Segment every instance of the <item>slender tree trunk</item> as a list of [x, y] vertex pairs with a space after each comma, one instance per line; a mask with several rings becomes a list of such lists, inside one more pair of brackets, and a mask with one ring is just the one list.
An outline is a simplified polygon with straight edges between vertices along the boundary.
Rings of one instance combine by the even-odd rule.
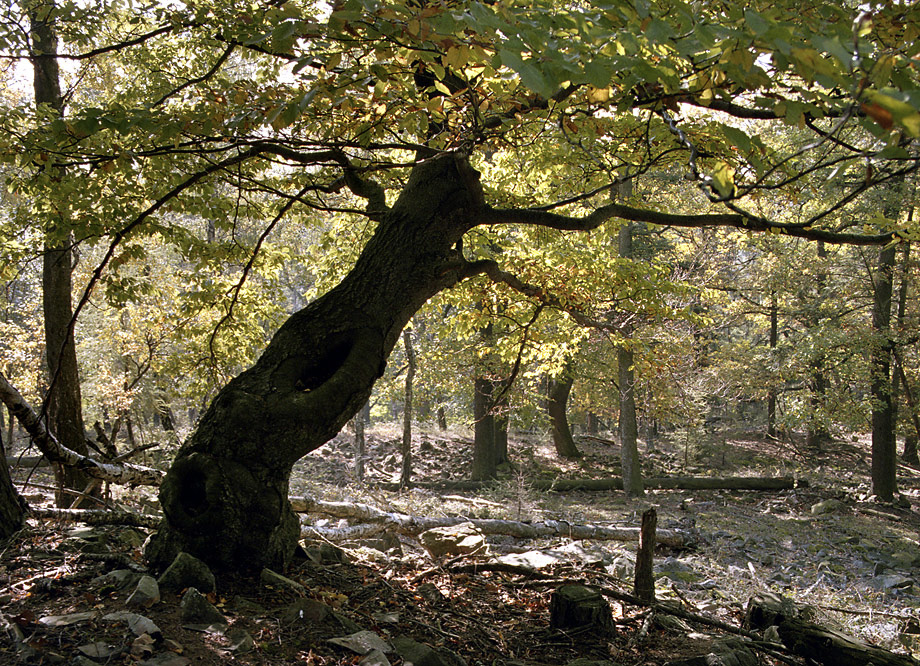
[[448, 428], [448, 426], [445, 407], [441, 404], [437, 407], [437, 419], [438, 429], [441, 431], [446, 431]]
[[473, 412], [474, 424], [474, 446], [471, 473], [471, 479], [478, 481], [494, 478], [497, 474], [498, 458], [496, 450], [495, 425], [495, 418], [493, 412], [493, 399], [495, 384], [488, 378], [478, 375], [474, 380]]
[[[811, 394], [810, 399], [811, 417], [806, 435], [806, 446], [816, 451], [820, 452], [831, 439], [830, 434], [825, 423], [825, 410], [827, 386], [824, 354], [822, 350], [819, 356], [811, 360]], [[814, 315], [810, 324], [815, 330], [821, 325], [822, 321], [820, 306], [824, 299], [827, 281], [826, 264], [827, 250], [822, 240], [817, 242], [817, 253], [819, 268], [816, 278], [817, 301]]]
[[359, 482], [363, 482], [365, 478], [366, 444], [365, 429], [364, 411], [360, 410], [354, 417], [353, 420], [355, 435], [355, 476]]
[[411, 330], [407, 329], [402, 332], [407, 362], [407, 370], [405, 379], [403, 421], [402, 456], [402, 463], [400, 481], [400, 486], [405, 489], [410, 485], [412, 473], [412, 424], [413, 402], [413, 384], [416, 371], [416, 357], [411, 337]]
[[879, 254], [879, 263], [874, 282], [873, 327], [876, 336], [871, 355], [872, 435], [872, 476], [873, 492], [881, 501], [892, 501], [897, 488], [896, 477], [897, 457], [892, 418], [891, 381], [890, 373], [892, 345], [890, 327], [892, 296], [892, 274], [895, 261], [895, 247], [891, 245], [882, 249]]
[[[895, 329], [899, 335], [904, 329], [909, 281], [910, 243], [905, 241], [902, 256], [900, 278], [898, 293]], [[903, 371], [899, 354], [894, 353], [892, 359], [893, 363], [891, 396], [892, 416], [892, 426], [895, 438], [897, 438], [900, 409], [901, 382]], [[908, 459], [908, 441], [906, 436], [903, 456], [904, 460], [913, 464], [916, 457], [916, 442], [912, 445], [914, 449], [911, 459]], [[912, 207], [907, 220], [910, 221], [914, 215]], [[904, 388], [909, 390], [909, 386]]]
[[[619, 433], [621, 445], [621, 460], [624, 489], [627, 496], [636, 497], [644, 494], [644, 490], [638, 448], [638, 428], [635, 398], [635, 382], [633, 366], [634, 361], [632, 350], [621, 346], [618, 350], [619, 423]], [[632, 257], [632, 224], [625, 224], [619, 231], [619, 256], [624, 257]]]
[[563, 458], [573, 459], [580, 458], [582, 455], [574, 441], [569, 425], [567, 413], [567, 405], [570, 393], [574, 380], [567, 366], [560, 377], [549, 380], [550, 388], [547, 401], [547, 409], [551, 420], [553, 441], [557, 454]]
[[380, 214], [376, 229], [351, 271], [340, 284], [292, 316], [281, 326], [258, 361], [222, 388], [178, 453], [160, 488], [160, 500], [165, 519], [145, 552], [154, 567], [166, 567], [179, 551], [185, 551], [220, 569], [257, 570], [264, 566], [283, 569], [291, 559], [299, 536], [299, 523], [288, 502], [290, 469], [299, 458], [330, 440], [367, 401], [375, 381], [383, 373], [386, 360], [412, 315], [433, 295], [482, 270], [482, 265], [465, 261], [457, 244], [473, 224], [484, 199], [477, 175], [464, 157], [451, 154], [418, 161], [393, 206]]
[[[73, 314], [71, 298], [74, 255], [70, 247], [70, 237], [56, 238], [53, 223], [49, 227], [43, 254], [42, 292], [46, 351], [50, 386], [45, 406], [49, 427], [61, 444], [81, 454], [87, 453], [82, 412], [82, 403], [73, 327], [71, 323]], [[61, 92], [57, 60], [53, 57], [33, 58], [34, 79], [33, 84], [36, 106], [49, 108], [59, 115], [63, 115], [64, 104]], [[33, 7], [30, 14], [32, 48], [34, 53], [46, 55], [57, 54], [57, 39], [53, 26], [55, 7], [52, 0], [39, 7]], [[77, 469], [55, 467], [59, 490], [56, 500], [59, 507], [70, 507], [74, 496], [62, 492], [64, 487], [83, 492], [89, 478]], [[53, 170], [60, 168], [50, 163], [43, 168]], [[60, 171], [50, 173], [52, 179], [59, 177]]]
[[[506, 392], [502, 397], [497, 400], [493, 408], [494, 416], [494, 442], [496, 467], [510, 463], [510, 459], [508, 447], [509, 411], [509, 399]], [[504, 380], [497, 385], [498, 391], [503, 391], [506, 385]]]
[[[775, 352], [778, 342], [778, 309], [777, 294], [775, 290], [772, 290], [770, 304], [770, 325], [769, 342], [771, 365], [775, 360]], [[775, 380], [771, 380], [768, 396], [768, 416], [767, 433], [769, 437], [775, 438], [777, 434], [776, 427], [777, 389]]]

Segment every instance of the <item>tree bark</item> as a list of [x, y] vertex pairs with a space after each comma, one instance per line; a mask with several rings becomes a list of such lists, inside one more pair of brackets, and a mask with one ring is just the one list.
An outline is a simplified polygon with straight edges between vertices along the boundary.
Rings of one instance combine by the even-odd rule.
[[471, 479], [477, 481], [491, 479], [497, 477], [498, 457], [496, 448], [495, 425], [495, 418], [493, 412], [493, 398], [495, 386], [491, 379], [483, 376], [476, 376], [474, 380], [473, 412], [474, 424], [474, 442], [473, 459], [471, 469]]
[[[49, 377], [49, 389], [45, 405], [50, 430], [64, 446], [84, 456], [87, 452], [82, 413], [82, 402], [72, 319], [72, 273], [74, 258], [69, 238], [54, 238], [56, 223], [50, 222], [42, 259], [42, 301], [47, 364]], [[58, 116], [63, 116], [64, 102], [61, 92], [57, 60], [53, 57], [33, 58], [33, 86], [36, 106], [51, 108]], [[54, 2], [48, 2], [42, 7], [34, 7], [30, 12], [30, 26], [33, 54], [57, 55], [57, 39], [53, 26]], [[56, 467], [55, 471], [59, 486], [83, 491], [89, 478], [81, 470], [70, 467]], [[72, 496], [58, 491], [56, 501], [59, 507], [71, 506]], [[52, 162], [43, 167], [50, 170], [59, 169]]]
[[[644, 490], [638, 448], [638, 428], [635, 397], [635, 380], [633, 366], [633, 351], [622, 345], [618, 350], [619, 425], [619, 432], [621, 448], [621, 461], [624, 492], [630, 498], [644, 495]], [[620, 228], [618, 240], [619, 257], [630, 258], [633, 253], [632, 224], [626, 224]], [[620, 194], [627, 195], [631, 192], [625, 191]]]
[[[770, 309], [769, 308], [770, 318], [769, 347], [771, 351], [770, 356], [771, 361], [773, 361], [778, 341], [778, 306], [776, 290], [771, 290]], [[777, 436], [776, 425], [777, 391], [774, 379], [771, 383], [768, 393], [767, 436], [774, 438]]]
[[575, 443], [569, 425], [567, 413], [567, 406], [570, 393], [574, 380], [567, 368], [561, 376], [550, 380], [547, 404], [547, 410], [551, 420], [553, 442], [557, 453], [561, 458], [576, 459], [582, 456]]
[[463, 156], [446, 155], [419, 160], [393, 206], [377, 213], [379, 224], [351, 271], [340, 284], [292, 316], [278, 330], [255, 365], [232, 380], [219, 392], [178, 454], [161, 486], [160, 499], [165, 518], [145, 552], [153, 566], [166, 567], [182, 549], [218, 569], [251, 570], [267, 566], [283, 570], [291, 559], [299, 536], [299, 525], [287, 499], [291, 467], [299, 458], [330, 440], [364, 404], [410, 317], [434, 294], [479, 271], [478, 265], [465, 262], [457, 244], [473, 224], [484, 203], [477, 175]]
[[2, 439], [2, 429], [0, 429], [0, 478], [0, 542], [4, 541], [24, 526], [28, 507], [26, 503], [16, 490], [11, 479], [4, 445]]
[[407, 362], [407, 370], [405, 379], [403, 421], [402, 452], [402, 462], [400, 480], [400, 488], [406, 488], [411, 484], [412, 468], [412, 426], [413, 404], [413, 384], [416, 371], [416, 357], [411, 337], [411, 331], [407, 329], [402, 332]]
[[354, 416], [353, 421], [355, 433], [355, 476], [359, 482], [363, 482], [365, 477], [366, 445], [364, 410], [362, 409]]
[[654, 563], [654, 552], [656, 544], [657, 514], [653, 507], [643, 512], [634, 575], [634, 595], [647, 603], [651, 603], [655, 601]]
[[892, 296], [892, 273], [895, 261], [895, 245], [890, 245], [880, 250], [879, 262], [874, 281], [873, 317], [872, 321], [876, 339], [872, 347], [871, 358], [872, 434], [872, 462], [871, 469], [873, 492], [881, 501], [892, 501], [897, 488], [896, 476], [897, 462], [896, 445], [892, 419], [891, 378], [890, 374], [892, 346], [890, 327]]

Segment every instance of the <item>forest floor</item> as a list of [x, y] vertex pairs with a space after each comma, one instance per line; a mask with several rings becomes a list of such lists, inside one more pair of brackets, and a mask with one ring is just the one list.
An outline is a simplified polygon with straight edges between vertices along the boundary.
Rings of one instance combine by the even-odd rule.
[[[515, 554], [532, 563], [535, 551], [543, 555], [542, 568], [528, 575], [512, 568], [488, 567], [495, 560], [474, 556], [433, 560], [416, 539], [401, 534], [341, 544], [345, 557], [328, 548], [313, 547], [285, 574], [303, 588], [228, 576], [218, 577], [216, 594], [208, 595], [230, 626], [192, 627], [181, 616], [178, 595], [164, 591], [161, 600], [141, 609], [125, 606], [132, 589], [102, 575], [115, 569], [140, 568], [144, 530], [114, 526], [88, 527], [31, 519], [28, 526], [0, 551], [0, 664], [138, 664], [142, 666], [183, 666], [187, 664], [362, 664], [373, 666], [408, 664], [520, 666], [586, 664], [656, 665], [707, 653], [724, 631], [615, 599], [631, 591], [635, 541], [579, 541], [558, 537], [525, 541], [505, 536], [488, 536], [490, 557]], [[387, 491], [374, 484], [398, 480], [400, 430], [380, 425], [369, 430], [366, 484], [353, 479], [354, 437], [347, 431], [296, 465], [291, 494], [368, 504], [383, 510], [419, 516], [455, 516], [637, 527], [646, 508], [657, 509], [659, 528], [674, 528], [695, 536], [694, 548], [656, 553], [656, 596], [692, 613], [740, 627], [749, 597], [771, 591], [812, 607], [816, 622], [899, 653], [920, 653], [920, 548], [920, 470], [900, 467], [900, 502], [883, 506], [869, 497], [869, 441], [860, 437], [828, 444], [822, 452], [748, 433], [720, 431], [660, 439], [655, 451], [643, 454], [645, 476], [794, 476], [808, 483], [792, 490], [765, 492], [660, 490], [630, 501], [619, 491], [541, 492], [532, 488], [532, 479], [616, 477], [620, 450], [613, 442], [584, 438], [578, 442], [585, 457], [575, 462], [558, 460], [545, 436], [519, 435], [509, 443], [512, 462], [499, 480], [478, 491]], [[552, 591], [569, 580], [611, 591], [614, 634], [555, 630], [548, 625]], [[415, 435], [413, 481], [462, 480], [470, 467], [471, 439], [465, 432], [423, 430]], [[400, 649], [361, 657], [362, 648], [328, 641], [361, 631], [370, 632]], [[151, 512], [156, 509], [152, 491], [112, 489], [120, 506]], [[21, 491], [32, 505], [50, 506], [50, 491], [30, 485]], [[50, 484], [45, 470], [16, 470], [13, 477], [31, 484]], [[127, 625], [127, 609], [155, 623], [153, 629]], [[305, 520], [320, 527], [341, 527], [341, 520], [306, 515]], [[760, 664], [783, 664], [761, 653]], [[784, 663], [806, 663], [787, 654]]]

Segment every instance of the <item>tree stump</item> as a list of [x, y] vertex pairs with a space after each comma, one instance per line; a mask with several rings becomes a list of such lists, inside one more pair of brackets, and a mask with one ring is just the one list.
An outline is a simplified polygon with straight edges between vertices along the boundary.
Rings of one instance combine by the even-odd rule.
[[582, 585], [571, 584], [562, 586], [553, 592], [550, 604], [550, 624], [553, 628], [562, 630], [587, 629], [600, 636], [611, 635], [615, 632], [610, 605], [599, 591]]
[[654, 568], [653, 559], [656, 540], [657, 512], [653, 507], [643, 513], [635, 568], [634, 589], [634, 595], [646, 602], [652, 602], [655, 598]]

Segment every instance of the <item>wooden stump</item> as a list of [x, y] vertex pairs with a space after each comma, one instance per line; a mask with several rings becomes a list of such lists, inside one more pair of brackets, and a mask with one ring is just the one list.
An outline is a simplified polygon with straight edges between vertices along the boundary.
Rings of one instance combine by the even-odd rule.
[[571, 584], [560, 587], [552, 595], [550, 605], [550, 623], [551, 627], [562, 630], [587, 629], [600, 636], [608, 636], [615, 632], [610, 605], [599, 591], [582, 585]]
[[642, 518], [635, 569], [634, 588], [634, 595], [646, 602], [653, 602], [655, 598], [654, 568], [653, 559], [656, 540], [657, 512], [653, 507], [642, 513]]

